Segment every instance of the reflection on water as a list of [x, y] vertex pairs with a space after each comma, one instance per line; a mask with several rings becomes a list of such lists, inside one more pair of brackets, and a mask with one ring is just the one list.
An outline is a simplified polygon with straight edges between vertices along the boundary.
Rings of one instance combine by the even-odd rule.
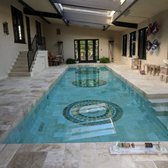
[[106, 81], [102, 80], [99, 79], [100, 72], [98, 71], [100, 71], [99, 68], [95, 67], [85, 68], [87, 67], [81, 67], [83, 68], [79, 67], [81, 68], [77, 68], [75, 72], [75, 81], [72, 82], [73, 85], [80, 87], [96, 87], [104, 85], [107, 83]]

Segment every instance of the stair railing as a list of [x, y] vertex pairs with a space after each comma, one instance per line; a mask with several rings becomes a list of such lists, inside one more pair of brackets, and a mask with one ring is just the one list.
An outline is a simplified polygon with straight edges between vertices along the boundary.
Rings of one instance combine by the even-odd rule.
[[31, 48], [28, 52], [27, 54], [28, 68], [29, 73], [31, 70], [32, 65], [34, 61], [37, 50], [45, 50], [46, 48], [45, 37], [40, 36], [36, 35], [35, 35], [31, 44]]

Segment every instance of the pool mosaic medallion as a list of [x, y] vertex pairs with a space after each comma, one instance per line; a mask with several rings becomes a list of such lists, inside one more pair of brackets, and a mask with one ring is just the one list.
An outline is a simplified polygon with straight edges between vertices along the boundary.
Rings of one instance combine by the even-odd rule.
[[82, 80], [77, 80], [72, 82], [73, 85], [80, 87], [96, 87], [101, 86], [106, 84], [107, 82], [103, 80], [91, 79], [84, 79]]
[[98, 125], [108, 123], [112, 120], [113, 122], [119, 120], [122, 116], [123, 112], [121, 108], [116, 104], [110, 102], [98, 100], [83, 100], [85, 101], [81, 101], [75, 102], [69, 105], [64, 109], [63, 114], [65, 118], [72, 122], [77, 123], [81, 125], [89, 125], [87, 126], [94, 125]]

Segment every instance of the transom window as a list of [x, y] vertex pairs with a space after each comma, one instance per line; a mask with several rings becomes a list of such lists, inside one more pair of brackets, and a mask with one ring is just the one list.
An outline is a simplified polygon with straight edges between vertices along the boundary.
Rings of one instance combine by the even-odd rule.
[[11, 7], [12, 18], [13, 24], [14, 38], [14, 42], [17, 43], [25, 43], [25, 37], [24, 30], [23, 15], [21, 11], [12, 6]]

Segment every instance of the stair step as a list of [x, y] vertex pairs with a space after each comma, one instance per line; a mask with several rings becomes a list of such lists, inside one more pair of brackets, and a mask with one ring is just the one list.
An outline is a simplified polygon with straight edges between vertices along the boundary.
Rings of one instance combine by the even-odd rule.
[[27, 65], [21, 64], [16, 64], [12, 67], [15, 68], [23, 68], [28, 69], [28, 65], [26, 64]]
[[15, 63], [23, 64], [27, 64], [27, 60], [25, 59], [26, 60], [22, 59], [24, 60], [20, 59], [18, 61], [17, 59]]
[[30, 76], [30, 72], [11, 72], [10, 74], [9, 72], [9, 77], [17, 77], [18, 76], [19, 77]]
[[29, 52], [26, 51], [21, 51], [19, 54], [19, 56], [27, 57], [27, 53]]
[[18, 61], [27, 61], [27, 57], [19, 57], [15, 60]]
[[11, 73], [28, 73], [28, 72], [27, 68], [26, 70], [21, 70], [23, 71], [17, 70], [11, 70], [10, 74]]
[[17, 67], [14, 66], [11, 71], [12, 72], [13, 71], [17, 71], [21, 72], [26, 71], [27, 73], [28, 69], [27, 67], [19, 67], [15, 66]]
[[14, 66], [29, 67], [28, 66], [28, 65], [27, 61], [19, 61], [15, 62]]

